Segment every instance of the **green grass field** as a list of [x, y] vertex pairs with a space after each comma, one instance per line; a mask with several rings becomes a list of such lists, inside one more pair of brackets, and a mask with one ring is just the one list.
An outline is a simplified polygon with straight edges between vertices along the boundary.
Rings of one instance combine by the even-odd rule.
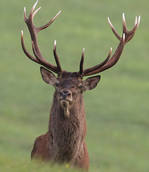
[[[53, 45], [53, 41], [57, 39], [57, 49], [63, 68], [69, 71], [77, 71], [80, 59], [82, 47], [86, 47], [85, 68], [97, 64], [105, 58], [111, 46], [115, 49], [118, 43], [107, 23], [107, 17], [110, 16], [112, 22], [120, 33], [121, 31], [121, 14], [125, 11], [129, 29], [133, 26], [135, 15], [141, 15], [141, 24], [133, 40], [127, 45], [119, 62], [116, 66], [101, 74], [102, 78], [100, 83], [96, 89], [85, 93], [84, 97], [85, 101], [87, 117], [88, 130], [86, 139], [90, 157], [90, 172], [149, 172], [149, 166], [149, 107], [148, 103], [149, 99], [149, 76], [149, 58], [148, 54], [149, 38], [149, 23], [148, 14], [149, 2], [145, 0], [140, 1], [134, 0], [125, 1], [115, 0], [110, 1], [104, 0], [48, 0], [40, 0], [39, 5], [43, 7], [35, 19], [35, 22], [38, 26], [44, 24], [61, 9], [63, 10], [62, 14], [51, 27], [39, 34], [40, 47], [43, 53], [51, 63], [54, 63], [52, 51]], [[30, 162], [30, 154], [35, 137], [47, 131], [50, 107], [54, 90], [42, 81], [39, 70], [39, 66], [33, 63], [25, 57], [22, 51], [20, 43], [20, 30], [24, 30], [25, 43], [31, 52], [31, 46], [29, 34], [23, 19], [23, 9], [26, 5], [28, 13], [34, 1], [24, 0], [19, 0], [7, 1], [1, 0], [0, 7], [1, 21], [0, 26], [0, 52], [1, 56], [0, 65], [0, 162], [0, 172], [44, 172], [48, 171], [55, 172], [65, 172], [69, 171], [73, 172], [73, 169], [59, 166], [52, 166], [38, 162]]]

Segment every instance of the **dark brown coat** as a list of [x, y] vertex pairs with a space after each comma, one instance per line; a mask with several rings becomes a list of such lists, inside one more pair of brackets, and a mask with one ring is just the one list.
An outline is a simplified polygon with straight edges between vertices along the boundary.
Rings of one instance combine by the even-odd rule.
[[[50, 160], [54, 162], [64, 163], [68, 163], [73, 166], [76, 166], [81, 168], [88, 169], [89, 167], [89, 160], [88, 153], [85, 141], [86, 131], [86, 117], [84, 108], [83, 93], [86, 90], [92, 89], [96, 86], [99, 81], [100, 77], [99, 76], [93, 77], [84, 81], [74, 73], [64, 73], [60, 79], [55, 77], [52, 73], [48, 71], [41, 67], [41, 73], [44, 81], [53, 85], [56, 90], [54, 94], [52, 107], [51, 110], [49, 124], [49, 128], [48, 132], [44, 135], [40, 136], [36, 139], [32, 153], [32, 158], [37, 158], [45, 160]], [[69, 101], [68, 107], [69, 115], [65, 114], [65, 112], [61, 103], [65, 100]], [[61, 93], [62, 94], [68, 91], [71, 95], [71, 97], [63, 95], [65, 97], [61, 97]]]

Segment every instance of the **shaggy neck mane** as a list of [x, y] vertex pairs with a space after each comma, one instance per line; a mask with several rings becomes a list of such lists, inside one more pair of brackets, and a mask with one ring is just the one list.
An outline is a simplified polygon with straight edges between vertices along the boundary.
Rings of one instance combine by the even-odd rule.
[[71, 160], [74, 158], [81, 147], [85, 137], [86, 133], [86, 122], [84, 108], [83, 96], [81, 95], [79, 96], [72, 106], [70, 110], [70, 114], [69, 118], [64, 117], [64, 112], [56, 98], [56, 94], [55, 92], [54, 97], [53, 104], [51, 110], [49, 125], [49, 131], [52, 141], [54, 150], [56, 150], [55, 156], [55, 160], [63, 162]]

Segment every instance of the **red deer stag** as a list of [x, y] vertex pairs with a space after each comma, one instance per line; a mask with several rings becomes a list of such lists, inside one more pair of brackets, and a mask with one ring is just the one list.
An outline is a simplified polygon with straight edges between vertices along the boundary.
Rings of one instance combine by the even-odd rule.
[[[101, 72], [115, 65], [119, 59], [126, 43], [132, 39], [140, 22], [140, 17], [136, 17], [135, 23], [133, 29], [130, 31], [127, 30], [124, 13], [122, 19], [123, 27], [123, 31], [122, 36], [119, 35], [111, 23], [108, 17], [108, 22], [114, 34], [118, 38], [119, 42], [117, 49], [112, 56], [112, 50], [111, 48], [106, 59], [101, 63], [92, 67], [85, 69], [83, 68], [84, 58], [84, 49], [83, 49], [80, 63], [79, 72], [69, 72], [62, 70], [57, 53], [56, 48], [56, 41], [54, 42], [54, 46], [53, 50], [54, 56], [56, 62], [56, 66], [49, 63], [42, 55], [38, 45], [37, 37], [37, 33], [51, 25], [60, 13], [61, 11], [54, 17], [45, 25], [40, 27], [36, 27], [33, 22], [34, 17], [40, 9], [35, 10], [38, 0], [33, 6], [28, 18], [26, 12], [26, 8], [24, 8], [24, 19], [30, 33], [31, 38], [32, 42], [32, 48], [34, 55], [33, 57], [25, 48], [23, 36], [23, 30], [21, 33], [21, 42], [23, 50], [27, 57], [31, 60], [45, 67], [40, 67], [41, 74], [43, 79], [46, 83], [55, 87], [55, 92], [53, 98], [53, 102], [50, 114], [49, 127], [47, 133], [38, 137], [35, 141], [33, 149], [31, 155], [32, 158], [38, 158], [47, 161], [62, 163], [69, 163], [70, 165], [78, 167], [87, 170], [89, 167], [89, 160], [88, 153], [85, 141], [86, 131], [86, 120], [83, 96], [83, 91], [94, 89], [98, 83], [100, 79], [100, 75], [90, 77], [83, 81], [83, 77], [93, 75]], [[52, 72], [56, 73], [57, 77], [52, 73]]]

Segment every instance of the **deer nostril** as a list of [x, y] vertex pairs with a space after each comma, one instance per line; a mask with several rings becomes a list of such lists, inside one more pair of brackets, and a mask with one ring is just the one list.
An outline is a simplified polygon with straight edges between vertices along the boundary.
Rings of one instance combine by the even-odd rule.
[[71, 96], [71, 93], [67, 93], [67, 96]]
[[69, 95], [69, 91], [68, 90], [64, 90], [63, 93], [67, 95], [68, 93]]
[[62, 96], [66, 98], [67, 97], [72, 95], [71, 91], [67, 90], [63, 90], [60, 94]]

